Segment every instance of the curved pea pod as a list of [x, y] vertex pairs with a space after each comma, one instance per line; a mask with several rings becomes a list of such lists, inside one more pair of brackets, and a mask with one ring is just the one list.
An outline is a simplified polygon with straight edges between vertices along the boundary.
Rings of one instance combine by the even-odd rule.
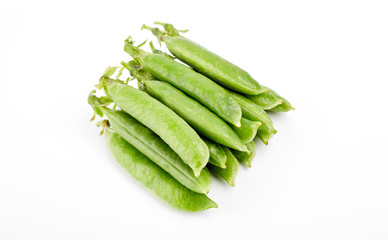
[[206, 194], [210, 191], [211, 183], [210, 174], [206, 168], [203, 169], [199, 178], [194, 175], [192, 169], [186, 164], [183, 161], [160, 137], [128, 114], [121, 110], [113, 110], [106, 107], [99, 107], [109, 120], [111, 128], [129, 143], [146, 156], [183, 185], [193, 191]]
[[167, 82], [151, 80], [149, 76], [143, 71], [136, 71], [127, 64], [124, 66], [126, 66], [130, 69], [131, 75], [141, 81], [143, 86], [142, 89], [171, 109], [181, 117], [200, 134], [218, 143], [240, 151], [247, 151], [246, 147], [237, 134], [222, 120], [216, 115], [206, 108]]
[[158, 24], [163, 25], [166, 32], [161, 31], [157, 28], [151, 28], [143, 25], [143, 28], [150, 30], [159, 40], [164, 42], [171, 53], [177, 58], [190, 66], [197, 71], [207, 76], [221, 85], [238, 92], [246, 94], [255, 95], [264, 91], [263, 87], [248, 73], [244, 70], [198, 44], [190, 40], [179, 35], [179, 31], [177, 30], [170, 24], [155, 22]]
[[194, 130], [180, 117], [170, 109], [144, 92], [127, 85], [120, 84], [112, 82], [108, 79], [102, 78], [101, 82], [105, 85], [105, 90], [108, 96], [123, 110], [154, 132], [175, 151], [184, 162], [190, 166], [196, 176], [199, 177], [201, 171], [205, 166], [209, 159], [209, 151], [206, 145]]
[[247, 143], [253, 140], [255, 137], [260, 126], [262, 125], [261, 122], [256, 122], [248, 120], [249, 119], [242, 118], [241, 121], [241, 127], [230, 126], [233, 128], [233, 129], [244, 143]]
[[169, 83], [199, 102], [220, 117], [220, 118], [229, 123], [236, 126], [240, 126], [241, 114], [241, 108], [235, 100], [230, 95], [226, 90], [208, 78], [188, 67], [175, 61], [165, 54], [155, 53], [148, 53], [141, 50], [133, 45], [133, 41], [125, 40], [125, 51], [131, 55], [141, 66], [157, 78], [161, 80]]
[[251, 167], [251, 163], [254, 158], [256, 154], [256, 146], [254, 141], [252, 141], [246, 144], [248, 148], [250, 151], [250, 153], [243, 152], [231, 149], [232, 152], [235, 157], [247, 167], [249, 168]]
[[148, 189], [159, 198], [173, 207], [185, 211], [189, 211], [193, 212], [198, 211], [202, 211], [211, 208], [217, 208], [217, 204], [207, 197], [206, 195], [194, 192], [182, 185], [148, 158], [127, 142], [117, 134], [108, 130], [105, 134], [108, 147], [111, 153], [115, 159], [123, 168], [127, 172], [136, 180]]
[[209, 165], [209, 170], [214, 173], [225, 179], [227, 183], [231, 186], [235, 186], [235, 179], [237, 175], [239, 169], [239, 165], [238, 161], [229, 149], [225, 147], [222, 148], [225, 152], [227, 157], [226, 166], [224, 169], [216, 166]]
[[268, 92], [264, 92], [258, 95], [252, 96], [246, 96], [250, 99], [263, 109], [266, 110], [277, 112], [286, 112], [294, 109], [290, 103], [291, 102], [289, 102], [274, 91], [270, 89], [268, 89], [269, 90]]
[[266, 112], [259, 106], [254, 102], [246, 97], [243, 96], [237, 93], [230, 91], [229, 92], [234, 99], [240, 104], [242, 111], [242, 115], [243, 117], [252, 121], [257, 121], [262, 123], [262, 125], [258, 128], [256, 137], [257, 136], [263, 143], [268, 144], [268, 142], [277, 131], [274, 129], [272, 120], [270, 118]]
[[222, 146], [207, 139], [203, 138], [203, 140], [207, 145], [209, 149], [210, 155], [209, 159], [209, 163], [215, 166], [222, 168], [226, 168], [226, 164], [227, 158], [226, 154], [222, 147]]

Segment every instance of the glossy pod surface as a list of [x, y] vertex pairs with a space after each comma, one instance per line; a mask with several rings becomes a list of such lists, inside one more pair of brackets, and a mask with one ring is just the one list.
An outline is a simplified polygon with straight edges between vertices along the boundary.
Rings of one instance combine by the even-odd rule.
[[237, 175], [239, 168], [239, 163], [238, 161], [229, 149], [225, 147], [223, 147], [227, 157], [226, 166], [226, 168], [224, 169], [214, 166], [209, 165], [209, 170], [223, 178], [230, 186], [234, 186], [235, 184], [235, 179]]
[[152, 80], [150, 81], [143, 81], [146, 91], [152, 96], [170, 108], [187, 122], [192, 127], [199, 133], [213, 141], [240, 151], [247, 151], [243, 141], [241, 141], [238, 135], [222, 120], [216, 115], [206, 108], [170, 84], [165, 82]]
[[109, 119], [111, 128], [129, 143], [177, 180], [179, 182], [191, 190], [200, 193], [208, 193], [211, 186], [210, 174], [206, 168], [203, 169], [199, 178], [195, 176], [192, 170], [162, 139], [149, 129], [128, 114], [121, 110], [113, 110], [103, 106], [101, 109], [107, 118]]
[[277, 112], [286, 112], [294, 109], [290, 103], [291, 102], [289, 102], [274, 91], [270, 89], [268, 90], [270, 91], [262, 93], [258, 95], [252, 96], [246, 96], [250, 99], [263, 109], [266, 110]]
[[113, 83], [106, 85], [107, 95], [112, 98], [115, 103], [123, 110], [154, 132], [174, 150], [179, 155], [181, 159], [193, 169], [195, 175], [199, 176], [202, 169], [207, 163], [209, 159], [209, 151], [206, 145], [198, 135], [186, 122], [170, 109], [144, 92], [127, 85]]
[[250, 151], [250, 153], [243, 152], [235, 150], [231, 150], [234, 156], [247, 167], [251, 167], [251, 163], [254, 158], [256, 154], [256, 146], [254, 141], [252, 141], [246, 144], [248, 148]]
[[238, 127], [232, 126], [233, 129], [244, 143], [247, 143], [253, 140], [256, 136], [257, 132], [261, 125], [261, 122], [256, 122], [248, 120], [249, 119], [242, 118], [241, 121], [241, 127]]
[[145, 56], [142, 62], [144, 68], [159, 79], [167, 82], [171, 84], [199, 102], [217, 115], [225, 121], [236, 126], [240, 126], [241, 113], [241, 109], [237, 102], [231, 97], [227, 91], [208, 78], [199, 73], [198, 73], [184, 65], [173, 60], [167, 56], [160, 54], [150, 54]]
[[165, 41], [166, 45], [172, 54], [180, 60], [192, 67], [197, 71], [207, 76], [221, 85], [238, 92], [251, 95], [255, 95], [261, 93], [263, 90], [259, 83], [254, 80], [251, 75], [242, 69], [200, 45], [186, 38], [179, 36], [168, 38]]
[[209, 163], [215, 166], [217, 166], [221, 168], [226, 168], [226, 164], [227, 158], [226, 154], [221, 145], [218, 144], [207, 139], [203, 138], [203, 140], [207, 145], [209, 149], [210, 154]]
[[158, 197], [170, 205], [178, 209], [192, 212], [205, 210], [211, 208], [217, 208], [217, 204], [208, 198], [206, 195], [194, 192], [190, 190], [178, 182], [144, 155], [137, 150], [117, 134], [109, 131], [105, 133], [108, 147], [117, 162], [135, 179], [156, 195]]
[[256, 121], [261, 122], [262, 125], [258, 128], [256, 137], [257, 136], [263, 143], [268, 144], [268, 142], [277, 131], [274, 129], [272, 120], [270, 118], [266, 112], [259, 106], [254, 102], [246, 97], [234, 92], [229, 91], [229, 92], [234, 99], [240, 104], [242, 111], [242, 115], [243, 117], [252, 121]]

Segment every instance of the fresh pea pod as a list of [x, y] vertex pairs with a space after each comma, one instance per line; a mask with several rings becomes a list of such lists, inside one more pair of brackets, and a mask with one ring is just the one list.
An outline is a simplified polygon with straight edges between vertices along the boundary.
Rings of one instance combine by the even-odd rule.
[[243, 117], [252, 121], [257, 121], [262, 123], [262, 125], [258, 128], [257, 132], [257, 136], [263, 143], [268, 144], [268, 142], [277, 131], [274, 129], [272, 120], [270, 118], [264, 110], [254, 102], [246, 97], [243, 96], [237, 93], [230, 91], [229, 92], [234, 99], [240, 104], [242, 111], [242, 115]]
[[241, 114], [241, 109], [237, 102], [232, 98], [226, 90], [208, 78], [188, 67], [175, 61], [165, 54], [155, 53], [148, 53], [139, 49], [133, 45], [133, 42], [128, 39], [125, 42], [125, 51], [130, 55], [144, 68], [159, 79], [171, 84], [202, 104], [225, 121], [236, 126], [240, 126]]
[[227, 158], [226, 164], [226, 168], [224, 169], [220, 168], [216, 166], [209, 165], [209, 170], [225, 179], [230, 186], [234, 186], [235, 184], [235, 179], [237, 175], [239, 169], [239, 165], [238, 161], [228, 148], [224, 147], [223, 148], [224, 152], [225, 151]]
[[249, 168], [251, 167], [251, 163], [254, 158], [256, 154], [256, 146], [254, 141], [252, 141], [246, 144], [247, 146], [250, 151], [250, 153], [243, 152], [232, 149], [231, 150], [234, 156], [247, 167]]
[[108, 147], [115, 160], [135, 179], [143, 185], [158, 197], [173, 207], [185, 211], [189, 211], [193, 212], [198, 211], [202, 211], [211, 208], [218, 208], [217, 204], [207, 197], [206, 195], [194, 192], [185, 187], [173, 178], [144, 155], [132, 146], [116, 133], [107, 130], [105, 133]]
[[88, 102], [95, 109], [99, 109], [109, 120], [111, 128], [122, 137], [130, 144], [149, 158], [183, 185], [193, 191], [201, 193], [208, 193], [211, 186], [210, 174], [206, 168], [203, 169], [199, 178], [194, 175], [192, 170], [188, 165], [184, 163], [182, 159], [157, 135], [128, 114], [121, 110], [113, 110], [104, 106], [100, 106], [105, 103], [92, 94], [96, 91], [94, 91], [89, 95]]
[[143, 84], [142, 89], [171, 109], [181, 117], [192, 127], [199, 133], [215, 142], [240, 151], [248, 151], [243, 141], [241, 141], [238, 135], [222, 120], [212, 112], [170, 84], [166, 82], [153, 80], [153, 79], [146, 71], [137, 69], [133, 62], [128, 63], [130, 64], [121, 63], [128, 68], [132, 76], [138, 79]]
[[179, 31], [177, 30], [170, 24], [154, 22], [163, 26], [166, 32], [161, 31], [157, 28], [151, 28], [143, 25], [143, 28], [150, 30], [157, 37], [160, 42], [163, 41], [171, 53], [180, 60], [193, 68], [197, 71], [205, 75], [220, 84], [228, 88], [241, 93], [253, 95], [257, 95], [264, 91], [263, 87], [244, 70], [196, 43], [179, 35]]
[[249, 119], [242, 118], [241, 121], [241, 127], [230, 126], [233, 128], [233, 129], [244, 143], [247, 143], [253, 140], [256, 136], [258, 130], [261, 125], [262, 125], [261, 122], [256, 122], [248, 120]]
[[215, 166], [217, 166], [221, 168], [226, 168], [226, 164], [227, 158], [226, 154], [221, 145], [220, 145], [205, 138], [203, 138], [203, 140], [207, 145], [209, 149], [210, 155], [209, 159], [209, 163]]
[[192, 169], [186, 164], [183, 161], [170, 147], [153, 132], [133, 118], [123, 111], [117, 111], [106, 108], [103, 108], [103, 111], [110, 121], [112, 128], [127, 141], [173, 177], [179, 182], [191, 190], [197, 192], [206, 194], [210, 191], [211, 183], [210, 175], [206, 167], [202, 169], [200, 177], [197, 178], [193, 173]]
[[261, 94], [253, 96], [246, 96], [250, 99], [263, 109], [266, 110], [277, 112], [286, 112], [294, 109], [290, 103], [291, 102], [289, 102], [274, 91], [268, 88], [269, 91], [261, 93]]
[[107, 95], [123, 110], [154, 132], [174, 150], [179, 155], [181, 159], [193, 169], [195, 176], [199, 177], [202, 169], [207, 163], [209, 159], [209, 151], [206, 145], [198, 135], [186, 122], [170, 109], [144, 92], [127, 85], [117, 83], [108, 78], [104, 77], [100, 80], [104, 87]]

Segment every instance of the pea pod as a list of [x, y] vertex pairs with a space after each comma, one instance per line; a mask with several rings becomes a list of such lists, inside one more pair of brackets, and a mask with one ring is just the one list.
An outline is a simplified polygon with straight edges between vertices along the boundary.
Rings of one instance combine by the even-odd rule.
[[268, 142], [277, 131], [274, 129], [272, 121], [265, 111], [253, 101], [237, 93], [230, 91], [229, 92], [234, 99], [240, 104], [242, 111], [242, 115], [243, 117], [252, 121], [258, 121], [262, 123], [262, 125], [258, 128], [257, 135], [256, 135], [263, 143], [268, 144]]
[[241, 109], [237, 102], [231, 97], [227, 91], [208, 78], [188, 67], [175, 61], [165, 54], [155, 53], [148, 53], [139, 49], [133, 45], [133, 42], [128, 39], [125, 42], [125, 51], [130, 55], [144, 68], [159, 79], [171, 84], [202, 104], [225, 121], [236, 126], [240, 126], [241, 114]]
[[130, 64], [121, 63], [128, 68], [132, 76], [138, 79], [142, 84], [145, 91], [171, 109], [181, 117], [200, 134], [218, 143], [240, 151], [248, 151], [243, 141], [241, 141], [238, 135], [223, 121], [216, 115], [209, 110], [168, 83], [154, 80], [146, 71], [137, 69], [133, 62], [128, 63]]
[[254, 141], [252, 141], [246, 144], [248, 148], [250, 151], [250, 153], [243, 152], [231, 149], [232, 152], [235, 157], [247, 167], [251, 168], [251, 163], [254, 158], [256, 154], [256, 146]]
[[248, 120], [249, 119], [242, 118], [241, 121], [241, 127], [230, 126], [233, 128], [233, 129], [244, 143], [247, 143], [253, 140], [256, 136], [258, 130], [261, 125], [262, 125], [261, 122], [256, 122]]
[[123, 110], [154, 132], [175, 151], [184, 162], [190, 166], [196, 176], [199, 177], [201, 170], [207, 163], [209, 159], [209, 151], [206, 145], [197, 134], [186, 122], [170, 109], [144, 92], [127, 85], [116, 83], [109, 78], [103, 77], [100, 82], [104, 84], [105, 90], [108, 96]]
[[132, 146], [116, 133], [108, 131], [105, 134], [108, 147], [115, 160], [135, 179], [143, 185], [158, 197], [173, 207], [181, 210], [194, 212], [197, 211], [202, 211], [211, 208], [218, 208], [217, 204], [207, 197], [206, 195], [194, 192], [190, 190], [181, 184], [164, 171], [148, 158]]
[[161, 31], [157, 28], [151, 28], [143, 25], [143, 28], [150, 30], [159, 40], [164, 42], [171, 53], [180, 60], [193, 68], [197, 71], [207, 76], [221, 85], [238, 92], [246, 94], [257, 95], [266, 90], [244, 70], [196, 43], [179, 35], [179, 31], [177, 30], [170, 24], [154, 22], [163, 26], [166, 32]]
[[227, 158], [226, 154], [221, 145], [220, 145], [209, 140], [205, 138], [203, 138], [203, 140], [207, 145], [209, 149], [210, 155], [209, 159], [209, 163], [215, 166], [222, 168], [226, 168], [226, 164]]
[[239, 165], [238, 161], [228, 148], [224, 147], [223, 148], [224, 152], [225, 151], [227, 158], [226, 164], [226, 168], [224, 169], [220, 168], [216, 166], [209, 165], [209, 170], [218, 175], [227, 181], [227, 182], [230, 186], [234, 186], [235, 184], [235, 179], [237, 175], [239, 169]]
[[246, 96], [250, 99], [263, 109], [266, 110], [277, 112], [286, 112], [294, 109], [290, 103], [291, 102], [289, 102], [274, 91], [268, 88], [269, 92], [264, 92], [258, 95], [252, 96]]
[[95, 91], [89, 95], [88, 102], [94, 109], [98, 108], [109, 120], [111, 128], [122, 137], [130, 144], [149, 158], [183, 185], [193, 191], [201, 193], [208, 193], [210, 189], [211, 183], [210, 174], [206, 168], [203, 169], [199, 178], [195, 177], [190, 167], [184, 163], [182, 159], [157, 135], [128, 114], [121, 110], [113, 110], [104, 106], [102, 101], [93, 94]]

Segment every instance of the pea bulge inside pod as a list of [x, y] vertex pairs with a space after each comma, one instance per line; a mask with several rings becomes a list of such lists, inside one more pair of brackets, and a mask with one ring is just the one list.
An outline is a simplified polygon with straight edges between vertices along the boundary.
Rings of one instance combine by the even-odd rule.
[[115, 103], [123, 110], [157, 134], [164, 141], [180, 156], [182, 160], [192, 168], [195, 175], [199, 176], [201, 171], [206, 165], [209, 159], [209, 151], [207, 146], [198, 135], [185, 121], [169, 108], [164, 105], [144, 92], [127, 85], [114, 83], [106, 85], [106, 91], [108, 96], [112, 98]]

